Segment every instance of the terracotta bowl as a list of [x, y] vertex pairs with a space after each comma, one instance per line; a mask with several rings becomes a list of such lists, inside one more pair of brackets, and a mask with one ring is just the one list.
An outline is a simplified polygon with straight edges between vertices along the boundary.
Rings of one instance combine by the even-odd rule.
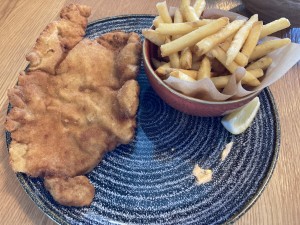
[[212, 117], [221, 116], [227, 114], [251, 101], [254, 97], [258, 95], [258, 91], [237, 100], [230, 100], [219, 102], [202, 100], [187, 96], [173, 89], [161, 80], [155, 72], [152, 65], [151, 60], [152, 57], [155, 57], [157, 48], [156, 46], [146, 39], [145, 38], [143, 45], [143, 58], [146, 74], [150, 83], [152, 87], [155, 91], [161, 98], [163, 100], [172, 107], [180, 111], [190, 115], [206, 117]]

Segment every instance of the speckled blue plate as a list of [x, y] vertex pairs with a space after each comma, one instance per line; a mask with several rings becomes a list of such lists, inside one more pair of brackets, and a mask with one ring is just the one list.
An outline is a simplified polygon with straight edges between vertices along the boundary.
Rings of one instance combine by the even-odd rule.
[[[226, 131], [220, 123], [220, 118], [204, 118], [185, 115], [175, 110], [166, 104], [157, 96], [148, 83], [144, 70], [142, 65], [138, 80], [141, 88], [139, 109], [137, 118], [138, 122], [135, 139], [130, 144], [121, 146], [106, 155], [101, 163], [88, 176], [96, 188], [96, 195], [90, 207], [79, 208], [62, 206], [55, 203], [44, 187], [41, 179], [34, 179], [19, 173], [17, 176], [25, 190], [36, 204], [51, 218], [59, 224], [206, 224], [220, 224], [233, 222], [248, 210], [262, 192], [270, 178], [274, 169], [279, 152], [280, 132], [278, 116], [274, 100], [270, 91], [266, 89], [259, 95], [261, 107], [251, 127], [243, 134], [235, 136]], [[154, 16], [142, 15], [132, 15], [111, 18], [100, 20], [90, 24], [87, 30], [87, 37], [94, 38], [104, 33], [116, 30], [141, 33], [141, 29], [150, 27]], [[196, 185], [192, 172], [193, 168], [196, 163], [205, 168], [211, 168], [213, 172], [213, 180], [205, 185]], [[233, 141], [234, 145], [225, 161], [221, 162], [220, 155], [226, 144]], [[7, 144], [11, 139], [7, 132]]]

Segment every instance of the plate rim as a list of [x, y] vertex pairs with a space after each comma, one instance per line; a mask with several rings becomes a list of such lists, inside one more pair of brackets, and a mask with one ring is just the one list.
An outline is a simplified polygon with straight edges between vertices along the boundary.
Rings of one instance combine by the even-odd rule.
[[[274, 143], [275, 146], [273, 151], [274, 151], [273, 157], [271, 159], [270, 165], [256, 192], [238, 211], [223, 223], [223, 225], [232, 224], [240, 218], [252, 207], [262, 194], [269, 182], [275, 170], [276, 166], [279, 156], [281, 137], [280, 120], [277, 106], [273, 94], [268, 86], [261, 91], [265, 91], [267, 98], [270, 102], [272, 114], [274, 119], [275, 142]], [[25, 177], [24, 179], [25, 174], [20, 173], [16, 173], [16, 176], [23, 189], [38, 208], [40, 211], [53, 221], [57, 223], [62, 225], [69, 224], [64, 218], [59, 216], [45, 205], [43, 201], [38, 198], [30, 191], [30, 186], [26, 182]], [[106, 17], [94, 20], [88, 23], [88, 27], [106, 21], [121, 19], [132, 18], [153, 18], [157, 15], [151, 14], [126, 14], [120, 15]], [[5, 130], [6, 141], [7, 151], [9, 151], [9, 132]], [[10, 104], [9, 103], [7, 114], [10, 108]], [[28, 68], [29, 64], [25, 67]]]
[[279, 156], [281, 139], [281, 135], [280, 120], [277, 106], [275, 100], [275, 99], [269, 87], [263, 89], [266, 91], [267, 96], [270, 101], [272, 106], [271, 110], [273, 111], [274, 117], [275, 127], [274, 125], [275, 131], [275, 145], [274, 154], [268, 170], [264, 179], [262, 179], [258, 189], [252, 198], [248, 200], [248, 202], [235, 214], [224, 223], [222, 224], [232, 224], [238, 220], [240, 218], [254, 205], [268, 185], [275, 170]]

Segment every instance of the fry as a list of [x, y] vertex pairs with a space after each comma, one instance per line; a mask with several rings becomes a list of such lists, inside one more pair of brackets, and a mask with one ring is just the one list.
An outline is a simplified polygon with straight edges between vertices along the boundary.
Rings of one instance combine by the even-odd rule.
[[259, 38], [263, 25], [264, 24], [260, 21], [258, 21], [254, 23], [252, 28], [245, 42], [241, 52], [243, 54], [248, 58], [249, 58], [258, 42]]
[[184, 21], [183, 18], [183, 17], [179, 9], [177, 8], [174, 15], [174, 23], [182, 23]]
[[258, 68], [256, 69], [248, 70], [248, 69], [246, 70], [254, 76], [254, 77], [259, 78], [263, 76], [264, 75], [264, 71], [262, 69]]
[[204, 10], [206, 5], [206, 1], [204, 0], [196, 0], [193, 6], [196, 14], [198, 18], [200, 17]]
[[190, 6], [191, 2], [190, 0], [181, 0], [181, 2], [179, 8], [180, 11], [183, 17], [184, 21], [186, 21], [186, 19], [183, 13], [184, 8]]
[[174, 53], [170, 55], [169, 56], [170, 64], [172, 68], [180, 68], [180, 61], [178, 53]]
[[180, 10], [187, 6], [190, 6], [191, 2], [190, 0], [181, 0], [181, 2], [179, 8]]
[[192, 53], [189, 47], [185, 48], [181, 53], [180, 60], [180, 68], [185, 69], [191, 69], [192, 65]]
[[291, 41], [289, 38], [285, 38], [283, 39], [279, 39], [267, 41], [261, 44], [256, 46], [253, 52], [249, 58], [249, 60], [250, 62], [257, 59], [262, 57], [275, 50], [282, 47], [292, 42]]
[[[243, 54], [240, 52], [239, 52], [234, 60], [237, 63], [241, 66], [243, 67], [247, 65], [248, 61], [248, 57], [247, 57]], [[230, 45], [230, 42], [228, 41], [223, 42], [225, 43], [220, 44], [220, 46], [225, 52], [229, 49]]]
[[214, 84], [217, 89], [221, 89], [224, 88], [227, 84], [231, 76], [232, 75], [225, 75], [223, 76], [219, 76], [210, 78], [211, 80]]
[[172, 76], [178, 78], [182, 80], [188, 81], [191, 82], [197, 81], [186, 74], [180, 71], [174, 71], [169, 74]]
[[170, 24], [164, 23], [159, 24], [158, 28], [156, 28], [156, 31], [161, 34], [166, 35], [184, 35], [199, 28], [200, 27], [208, 24], [212, 22], [214, 20], [205, 19], [203, 20], [196, 21], [194, 22], [178, 23], [174, 23]]
[[258, 22], [258, 16], [259, 15], [255, 14], [241, 27], [234, 37], [233, 41], [232, 41], [230, 46], [226, 54], [227, 55], [226, 64], [230, 64], [236, 57], [238, 53], [242, 47], [253, 25], [257, 20]]
[[167, 73], [165, 72], [167, 68], [170, 68], [170, 63], [166, 63], [157, 68], [155, 72], [159, 77], [163, 78], [165, 77]]
[[285, 18], [281, 18], [277, 20], [276, 20], [265, 25], [263, 27], [260, 35], [260, 39], [269, 35], [276, 32], [289, 27], [291, 25], [289, 20]]
[[272, 62], [272, 58], [266, 56], [254, 62], [247, 67], [246, 68], [247, 70], [260, 69], [265, 70], [270, 66]]
[[[178, 8], [175, 10], [174, 17], [174, 23], [183, 23], [183, 18], [181, 13], [179, 9]], [[182, 36], [180, 35], [172, 35], [172, 40], [174, 40]]]
[[155, 26], [156, 29], [159, 25], [159, 24], [164, 23], [164, 22], [160, 16], [156, 16], [153, 21], [153, 25]]
[[[179, 57], [178, 52], [176, 52], [171, 54], [170, 53], [169, 58], [170, 64], [172, 68], [180, 68], [180, 61]], [[170, 39], [168, 38], [166, 38], [166, 43], [169, 43], [170, 41]]]
[[[221, 76], [213, 77], [210, 78], [214, 84], [217, 89], [221, 89], [225, 87], [227, 85], [229, 80], [232, 75], [225, 75]], [[263, 75], [263, 71], [258, 70], [254, 70], [252, 71], [248, 71], [250, 72], [257, 78], [261, 77]]]
[[180, 10], [180, 11], [182, 14], [184, 18], [187, 22], [193, 22], [199, 20], [199, 18], [196, 13], [194, 8], [191, 6], [186, 6], [181, 9]]
[[172, 19], [169, 13], [166, 1], [162, 2], [160, 2], [156, 4], [157, 12], [158, 10], [159, 15], [165, 23], [172, 23]]
[[150, 29], [145, 29], [141, 31], [145, 38], [146, 38], [153, 43], [158, 46], [159, 46], [163, 45], [166, 41], [166, 36], [164, 35], [162, 35], [158, 33], [154, 30]]
[[217, 45], [223, 42], [229, 37], [237, 31], [244, 23], [244, 21], [242, 20], [235, 20], [223, 28], [218, 32], [203, 39], [195, 45], [195, 49], [196, 53], [198, 56], [202, 55], [206, 53], [212, 49]]
[[181, 71], [181, 72], [186, 74], [192, 78], [196, 80], [197, 79], [197, 75], [198, 71], [194, 70], [190, 70], [180, 69], [172, 69], [175, 71], [176, 70]]
[[192, 78], [194, 79], [198, 79], [197, 78], [198, 71], [194, 70], [187, 70], [183, 69], [173, 68], [168, 67], [168, 65], [164, 66], [164, 65], [160, 67], [158, 67], [160, 68], [156, 70], [157, 74], [158, 72], [160, 76], [165, 76], [169, 74], [174, 71], [181, 71], [181, 72], [186, 74]]
[[163, 57], [182, 50], [187, 47], [191, 47], [204, 38], [218, 31], [227, 24], [228, 24], [228, 18], [224, 17], [218, 19], [191, 32], [175, 40], [160, 46], [161, 52]]
[[[234, 61], [227, 65], [226, 62], [226, 53], [218, 46], [211, 50], [211, 54], [216, 58], [232, 73], [236, 72], [234, 71], [240, 66], [235, 62]], [[260, 83], [260, 81], [255, 78], [252, 74], [247, 71], [244, 77], [243, 78], [243, 83], [247, 84], [250, 86], [258, 86]]]
[[205, 56], [202, 61], [201, 60], [199, 71], [198, 69], [198, 74], [197, 78], [198, 80], [212, 76], [211, 75], [211, 63], [209, 59]]
[[166, 64], [166, 62], [160, 61], [152, 57], [151, 60], [151, 61], [155, 68], [156, 69], [165, 64]]

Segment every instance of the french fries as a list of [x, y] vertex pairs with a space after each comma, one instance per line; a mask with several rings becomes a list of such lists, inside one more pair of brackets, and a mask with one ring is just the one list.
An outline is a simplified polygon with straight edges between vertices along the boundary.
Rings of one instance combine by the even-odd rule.
[[180, 60], [180, 67], [184, 69], [191, 69], [192, 65], [192, 53], [189, 47], [185, 48], [181, 53]]
[[[239, 52], [234, 60], [237, 63], [241, 66], [243, 67], [247, 65], [248, 61], [248, 59], [245, 55], [240, 52]], [[230, 43], [226, 41], [224, 42], [223, 43], [219, 45], [224, 51], [227, 51], [229, 49], [230, 45]]]
[[179, 9], [178, 8], [175, 10], [174, 17], [174, 23], [182, 23], [184, 21], [183, 18], [183, 17]]
[[198, 80], [200, 80], [204, 78], [208, 78], [211, 77], [211, 63], [208, 57], [205, 56], [202, 61], [201, 61], [199, 70], [198, 71], [198, 77], [197, 75]]
[[175, 40], [165, 44], [161, 45], [161, 52], [163, 57], [182, 50], [186, 48], [186, 47], [190, 47], [194, 45], [202, 39], [218, 31], [224, 27], [229, 22], [229, 18], [222, 17], [218, 19], [191, 32]]
[[[272, 40], [261, 43], [259, 40], [273, 33], [291, 26], [287, 18], [281, 18], [265, 25], [259, 20], [256, 14], [251, 17], [246, 21], [242, 20], [235, 20], [229, 23], [229, 18], [223, 17], [216, 19], [202, 19], [201, 15], [204, 9], [206, 4], [205, 0], [195, 0], [192, 6], [190, 0], [181, 0], [180, 7], [168, 10], [166, 2], [161, 2], [156, 5], [159, 15], [153, 20], [154, 29], [143, 30], [143, 35], [152, 42], [159, 47], [158, 54], [160, 60], [152, 58], [152, 64], [156, 69], [156, 73], [162, 80], [172, 76], [188, 82], [193, 82], [204, 79], [210, 79], [215, 86], [219, 91], [226, 90], [228, 82], [233, 74], [242, 67], [245, 67], [245, 74], [240, 82], [247, 88], [259, 86], [264, 73], [271, 64], [273, 60], [267, 54], [291, 42], [289, 38]], [[171, 17], [169, 12], [175, 17]]]
[[265, 37], [276, 32], [284, 29], [287, 28], [291, 25], [289, 20], [285, 18], [281, 18], [279, 19], [274, 21], [267, 24], [263, 26], [260, 36], [260, 39]]
[[198, 18], [200, 17], [204, 10], [206, 5], [206, 1], [204, 0], [196, 0], [193, 6], [196, 14]]
[[272, 58], [270, 57], [264, 56], [266, 57], [261, 58], [258, 60], [254, 62], [245, 68], [248, 70], [259, 69], [265, 70], [270, 66], [272, 62]]
[[156, 28], [160, 25], [158, 24], [164, 23], [164, 22], [160, 16], [156, 16], [153, 21], [153, 24]]
[[178, 71], [174, 71], [170, 73], [170, 76], [172, 76], [183, 80], [192, 82], [196, 81], [196, 80], [186, 74], [182, 72], [177, 70]]
[[[234, 61], [229, 64], [226, 63], [226, 54], [221, 48], [217, 47], [215, 47], [211, 52], [213, 56], [219, 60], [228, 70], [229, 72], [234, 73], [239, 66], [238, 64], [234, 62]], [[260, 85], [260, 81], [253, 76], [250, 72], [246, 71], [246, 75], [244, 77], [242, 81], [243, 84], [246, 84], [250, 86], [256, 86]]]
[[[214, 84], [217, 89], [223, 89], [228, 83], [231, 76], [232, 75], [224, 75], [222, 76], [212, 77], [210, 78]], [[250, 72], [257, 78], [261, 77], [263, 75], [263, 71], [259, 70], [250, 70], [252, 71], [248, 71]]]
[[[177, 23], [183, 23], [184, 19], [183, 21], [183, 17], [179, 9], [177, 8], [174, 13], [174, 24]], [[172, 40], [174, 40], [182, 36], [183, 35], [177, 34], [176, 35], [172, 35]]]
[[198, 79], [197, 78], [198, 71], [194, 70], [189, 70], [174, 68], [169, 67], [170, 64], [166, 65], [165, 64], [161, 66], [155, 71], [159, 74], [160, 77], [168, 76], [171, 72], [175, 71], [179, 71], [189, 76], [194, 79]]
[[259, 15], [255, 14], [248, 20], [236, 34], [229, 48], [226, 53], [227, 55], [226, 64], [230, 64], [235, 58], [239, 52], [243, 45], [253, 25], [257, 20], [258, 22], [258, 16]]
[[243, 54], [248, 58], [250, 57], [255, 47], [256, 46], [259, 39], [260, 35], [263, 25], [264, 24], [260, 21], [258, 21], [253, 24], [253, 27], [250, 32], [245, 42], [241, 52]]
[[191, 2], [190, 0], [181, 0], [181, 2], [179, 6], [179, 9], [182, 15], [184, 20], [187, 21], [185, 17], [183, 12], [186, 7], [190, 6]]
[[145, 29], [141, 31], [145, 38], [146, 38], [156, 45], [159, 46], [163, 45], [166, 41], [166, 36], [161, 34], [160, 34], [154, 30], [150, 29]]
[[165, 78], [168, 73], [165, 71], [170, 71], [165, 69], [167, 69], [171, 67], [170, 64], [171, 63], [166, 63], [164, 64], [163, 64], [157, 68], [155, 72], [156, 72], [157, 75], [162, 78]]
[[254, 49], [254, 50], [249, 59], [249, 63], [250, 62], [257, 59], [262, 57], [273, 51], [290, 43], [291, 43], [291, 40], [289, 38], [285, 38], [283, 39], [279, 39], [267, 41], [259, 45], [257, 45]]
[[159, 15], [164, 22], [165, 23], [172, 23], [172, 19], [169, 13], [168, 8], [165, 0], [164, 2], [160, 2], [156, 4], [157, 12], [158, 10]]
[[[175, 53], [169, 55], [169, 59], [171, 67], [174, 68], [180, 68], [180, 59], [178, 53], [179, 52], [175, 52]], [[167, 43], [171, 42], [170, 38], [168, 36], [166, 42]]]
[[206, 53], [211, 50], [215, 46], [223, 42], [229, 37], [237, 31], [244, 23], [244, 21], [240, 20], [236, 20], [230, 23], [219, 31], [218, 32], [203, 39], [195, 45], [195, 51], [198, 56], [202, 55]]
[[158, 60], [152, 57], [151, 60], [151, 61], [155, 68], [156, 69], [165, 64], [167, 63]]
[[180, 10], [183, 16], [187, 22], [191, 22], [198, 21], [199, 19], [199, 18], [196, 13], [194, 8], [190, 6], [186, 6], [184, 7]]
[[163, 23], [159, 24], [157, 29], [155, 31], [163, 35], [184, 35], [193, 31], [200, 27], [210, 23], [213, 20], [205, 19], [203, 20], [201, 20], [193, 22], [187, 22], [185, 23], [181, 22], [169, 24]]

